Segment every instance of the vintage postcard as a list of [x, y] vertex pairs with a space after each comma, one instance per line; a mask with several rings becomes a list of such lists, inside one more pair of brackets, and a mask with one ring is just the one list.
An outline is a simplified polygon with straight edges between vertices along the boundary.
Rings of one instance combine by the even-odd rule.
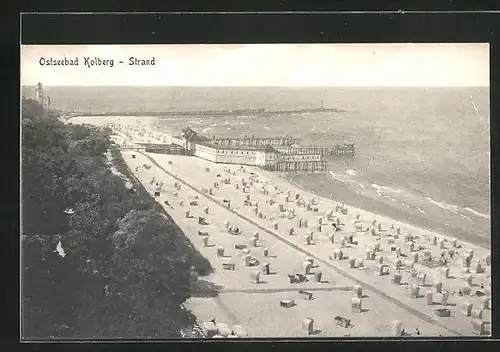
[[24, 340], [97, 339], [261, 338], [490, 336], [491, 324], [489, 44], [247, 44], [243, 45], [117, 45], [22, 46], [21, 53], [22, 204], [21, 263], [22, 336]]

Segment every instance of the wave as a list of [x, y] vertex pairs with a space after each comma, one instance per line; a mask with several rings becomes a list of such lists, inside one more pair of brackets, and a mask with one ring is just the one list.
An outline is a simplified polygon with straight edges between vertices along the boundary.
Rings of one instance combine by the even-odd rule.
[[[476, 213], [475, 211], [468, 210], [468, 208], [461, 208], [455, 205], [451, 205], [443, 202], [438, 202], [434, 200], [431, 198], [427, 197], [426, 200], [435, 205], [445, 210], [447, 210], [473, 223], [475, 222], [470, 218], [460, 213], [460, 210], [467, 210]], [[483, 215], [485, 214], [481, 214], [481, 216]]]
[[480, 217], [487, 218], [485, 219], [490, 219], [490, 216], [486, 214], [483, 214], [472, 209], [467, 207], [463, 208], [463, 209], [476, 215]]
[[478, 110], [476, 105], [473, 100], [472, 96], [470, 96], [470, 100], [474, 109], [476, 113], [480, 111]]
[[383, 195], [380, 193], [384, 192], [391, 193], [400, 193], [404, 191], [405, 190], [400, 189], [396, 189], [388, 186], [382, 186], [375, 184], [370, 185], [375, 189], [380, 196]]
[[354, 180], [347, 179], [343, 177], [341, 176], [343, 175], [338, 175], [331, 171], [329, 171], [330, 176], [334, 179], [340, 182], [347, 184], [352, 184], [362, 189], [365, 189], [365, 186], [362, 184]]
[[472, 223], [474, 223], [474, 221], [470, 218], [464, 215], [459, 213], [459, 215], [460, 217], [465, 219]]
[[357, 172], [355, 170], [349, 169], [345, 172], [348, 174], [352, 176], [356, 176], [357, 174]]
[[386, 195], [382, 196], [394, 202], [398, 202], [398, 200], [392, 197]]
[[443, 202], [440, 202], [436, 201], [429, 197], [426, 197], [425, 199], [432, 204], [433, 204], [445, 210], [447, 210], [456, 214], [459, 214], [458, 209], [459, 211], [459, 207], [455, 205], [451, 205]]
[[208, 127], [204, 129], [203, 128], [202, 132], [205, 133], [213, 128], [209, 127]]
[[177, 117], [162, 117], [161, 120], [164, 121], [177, 121], [180, 119]]

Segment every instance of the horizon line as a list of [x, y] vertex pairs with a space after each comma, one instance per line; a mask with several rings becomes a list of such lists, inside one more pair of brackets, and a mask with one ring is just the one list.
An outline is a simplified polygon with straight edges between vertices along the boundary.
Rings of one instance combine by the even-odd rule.
[[[214, 85], [43, 85], [43, 87], [50, 87], [81, 88], [142, 88], [216, 88], [383, 88], [424, 88], [428, 89], [437, 88], [490, 88], [490, 85], [475, 85], [453, 86], [440, 85], [430, 86], [419, 85], [411, 86], [374, 86], [350, 85], [346, 86], [340, 85], [308, 85], [300, 86], [260, 85], [251, 85], [247, 86], [243, 85], [222, 85], [218, 86]], [[26, 84], [20, 86], [22, 87], [36, 87], [37, 83], [28, 85]]]

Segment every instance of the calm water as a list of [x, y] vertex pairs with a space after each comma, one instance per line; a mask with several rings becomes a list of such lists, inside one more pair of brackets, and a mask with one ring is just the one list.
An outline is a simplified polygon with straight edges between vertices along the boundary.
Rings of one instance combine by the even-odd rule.
[[[303, 137], [302, 144], [329, 145], [336, 142], [356, 142], [357, 155], [352, 159], [331, 159], [328, 173], [303, 175], [285, 175], [296, 183], [322, 195], [333, 195], [349, 204], [375, 211], [428, 228], [489, 246], [490, 234], [490, 201], [489, 88], [384, 88], [172, 88], [127, 88], [101, 87], [89, 88], [77, 87], [47, 88], [45, 93], [51, 97], [53, 107], [84, 112], [192, 110], [203, 109], [244, 109], [251, 108], [284, 109], [319, 107], [323, 99], [324, 106], [344, 109], [344, 113], [322, 113], [279, 115], [268, 117], [253, 117], [245, 116], [197, 118], [113, 117], [114, 122], [129, 123], [139, 121], [159, 130], [177, 133], [187, 125], [208, 135], [230, 136], [253, 135], [258, 136], [293, 135]], [[97, 117], [92, 119], [97, 123], [111, 120]], [[26, 96], [31, 96], [33, 89], [25, 89]]]

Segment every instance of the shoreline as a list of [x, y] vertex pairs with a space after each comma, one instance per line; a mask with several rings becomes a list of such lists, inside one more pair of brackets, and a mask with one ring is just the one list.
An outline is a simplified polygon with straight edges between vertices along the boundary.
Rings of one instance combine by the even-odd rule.
[[[289, 174], [284, 173], [272, 172], [266, 171], [257, 167], [247, 165], [246, 167], [251, 168], [256, 172], [262, 173], [271, 177], [274, 181], [279, 180], [286, 182], [286, 184], [321, 198], [325, 201], [329, 202], [333, 202], [346, 205], [356, 211], [378, 218], [386, 219], [402, 228], [408, 228], [415, 232], [423, 231], [449, 240], [455, 238], [471, 246], [478, 247], [484, 250], [491, 251], [491, 233], [489, 238], [482, 236], [476, 236], [470, 237], [468, 233], [464, 233], [451, 234], [439, 226], [423, 226], [422, 222], [416, 221], [411, 221], [412, 213], [404, 212], [400, 215], [386, 211], [389, 207], [382, 202], [359, 195], [355, 195], [365, 202], [370, 202], [383, 209], [376, 209], [368, 208], [354, 204], [348, 200], [349, 196], [354, 195], [354, 192], [350, 192], [343, 191], [345, 196], [338, 199], [327, 198], [319, 192], [308, 186], [289, 178]], [[328, 180], [334, 185], [338, 182], [337, 189], [344, 188], [344, 184], [335, 180]], [[295, 177], [301, 177], [300, 180], [305, 180], [299, 172]], [[227, 164], [227, 166], [237, 166], [233, 164]], [[217, 165], [224, 165], [222, 164], [214, 164]]]
[[[402, 228], [410, 228], [415, 232], [423, 231], [449, 239], [455, 238], [470, 245], [491, 251], [491, 233], [488, 239], [486, 236], [472, 236], [468, 233], [461, 233], [451, 234], [444, 230], [442, 226], [427, 226], [416, 219], [412, 222], [413, 214], [403, 211], [399, 215], [395, 212], [386, 211], [391, 208], [382, 202], [357, 194], [351, 191], [346, 191], [344, 184], [333, 179], [328, 181], [334, 186], [337, 182], [336, 189], [343, 189], [342, 192], [345, 197], [341, 195], [339, 199], [332, 199], [326, 197], [312, 187], [293, 180], [286, 173], [269, 172], [257, 167], [247, 165], [247, 167], [254, 169], [254, 171], [268, 175], [274, 180], [280, 180], [285, 182], [289, 185], [297, 188], [329, 202], [334, 202], [345, 205], [359, 212], [365, 213], [369, 216], [386, 219]], [[354, 202], [348, 202], [350, 197], [354, 196], [365, 202], [371, 203], [380, 209], [373, 209], [373, 207], [360, 206]], [[303, 174], [298, 173], [294, 176], [300, 180], [305, 181]], [[231, 163], [226, 166], [236, 166]], [[433, 222], [431, 218], [428, 222]], [[223, 164], [214, 164], [218, 166]], [[155, 131], [150, 132], [157, 133]]]
[[[491, 252], [491, 247], [487, 245], [482, 245], [475, 243], [468, 238], [464, 239], [458, 237], [460, 235], [452, 236], [446, 233], [442, 234], [432, 229], [427, 229], [417, 225], [396, 219], [388, 215], [348, 204], [339, 199], [333, 199], [325, 197], [325, 195], [319, 195], [309, 189], [293, 183], [281, 173], [269, 172], [256, 167], [249, 167], [253, 171], [262, 175], [269, 179], [276, 184], [280, 183], [290, 187], [295, 187], [306, 193], [334, 206], [337, 204], [344, 205], [348, 207], [351, 214], [354, 212], [361, 214], [362, 218], [367, 218], [376, 219], [378, 222], [386, 224], [394, 224], [395, 227], [399, 227], [406, 232], [413, 233], [424, 233], [430, 236], [435, 236], [446, 239], [451, 242], [451, 238], [455, 238], [464, 244], [469, 248], [473, 247], [481, 250]], [[232, 164], [227, 164], [229, 166], [237, 166]], [[215, 164], [218, 165], [226, 165], [226, 164]]]
[[[424, 232], [430, 235], [445, 238], [450, 242], [452, 238], [456, 238], [469, 247], [474, 247], [490, 251], [492, 250], [489, 246], [482, 244], [478, 244], [468, 238], [463, 239], [458, 235], [453, 236], [445, 233], [438, 232], [433, 229], [424, 228], [418, 225], [396, 219], [388, 215], [359, 207], [346, 203], [339, 199], [332, 199], [316, 193], [308, 188], [286, 178], [281, 174], [276, 174], [275, 178], [271, 177], [274, 182], [277, 178], [282, 182], [293, 187], [296, 187], [301, 190], [315, 196], [325, 202], [337, 204], [343, 204], [350, 209], [350, 211], [362, 214], [364, 218], [369, 217], [375, 219], [379, 222], [385, 223], [389, 222], [402, 229], [405, 229], [409, 232], [420, 233]], [[266, 176], [268, 175], [268, 171], [264, 171]], [[258, 169], [258, 172], [263, 170]]]
[[[352, 196], [350, 200], [354, 198], [359, 198], [359, 201], [367, 201], [374, 204], [368, 207], [362, 207], [358, 205], [356, 199], [354, 202], [342, 198], [350, 198], [348, 197], [343, 197], [332, 199], [324, 196], [317, 190], [299, 181], [306, 181], [303, 175], [287, 175], [281, 175], [277, 176], [290, 184], [316, 196], [328, 201], [336, 201], [342, 203], [351, 208], [361, 211], [388, 218], [402, 225], [401, 227], [411, 227], [419, 229], [421, 231], [426, 231], [434, 233], [439, 236], [449, 238], [456, 238], [463, 242], [489, 250], [491, 249], [491, 237], [481, 236], [475, 235], [471, 233], [460, 233], [452, 234], [448, 231], [446, 231], [445, 226], [439, 226], [439, 224], [431, 219], [417, 219], [412, 213], [401, 211], [391, 211], [391, 207], [380, 201], [375, 200], [353, 192], [345, 190], [345, 186], [340, 182], [335, 180], [330, 180], [332, 187], [339, 191], [345, 196], [347, 192]], [[381, 208], [379, 210], [371, 209], [375, 207]], [[426, 227], [425, 222], [430, 223]], [[300, 178], [298, 182], [295, 178]]]

